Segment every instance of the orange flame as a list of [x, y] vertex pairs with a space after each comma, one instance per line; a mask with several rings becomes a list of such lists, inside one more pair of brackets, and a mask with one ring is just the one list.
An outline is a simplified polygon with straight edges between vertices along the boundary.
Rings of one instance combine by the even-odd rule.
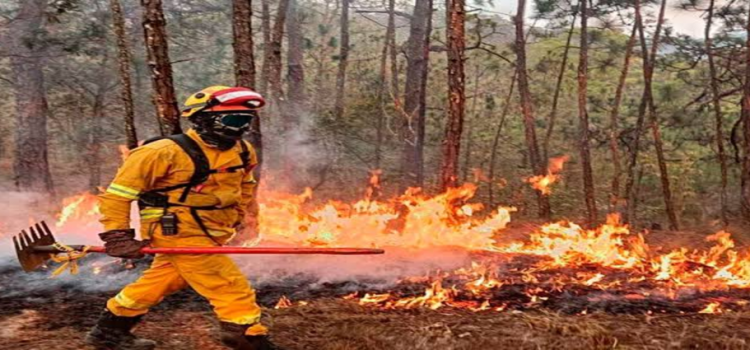
[[530, 177], [526, 180], [533, 188], [541, 192], [542, 194], [547, 195], [551, 194], [551, 185], [559, 180], [559, 174], [563, 169], [564, 165], [569, 159], [568, 155], [549, 159], [546, 175], [538, 175]]

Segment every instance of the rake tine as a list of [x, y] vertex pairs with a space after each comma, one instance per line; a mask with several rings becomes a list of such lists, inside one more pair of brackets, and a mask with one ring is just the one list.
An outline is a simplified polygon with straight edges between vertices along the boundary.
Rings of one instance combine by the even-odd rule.
[[38, 223], [35, 224], [36, 230], [39, 234], [40, 236], [43, 235], [44, 231], [42, 228], [42, 226]]
[[21, 246], [20, 248], [18, 240], [16, 236], [13, 236], [12, 238], [14, 245], [15, 249], [17, 253], [21, 251]]
[[41, 224], [43, 228], [44, 229], [43, 234], [47, 236], [52, 236], [52, 233], [50, 229], [44, 220], [43, 222], [42, 220]]
[[30, 238], [25, 230], [22, 230], [20, 234], [21, 247], [24, 249], [30, 246], [31, 246]]
[[37, 232], [38, 228], [38, 226], [36, 231], [34, 228], [35, 227], [30, 227], [30, 236], [32, 237], [33, 241], [33, 242], [37, 242], [41, 239], [40, 238], [41, 231]]

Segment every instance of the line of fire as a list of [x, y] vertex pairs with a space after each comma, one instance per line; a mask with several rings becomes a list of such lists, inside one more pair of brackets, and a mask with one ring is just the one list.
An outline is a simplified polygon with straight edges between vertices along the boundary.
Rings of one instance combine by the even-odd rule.
[[2, 0], [0, 12], [0, 350], [204, 350], [231, 350], [750, 349], [750, 0], [568, 1], [356, 0]]

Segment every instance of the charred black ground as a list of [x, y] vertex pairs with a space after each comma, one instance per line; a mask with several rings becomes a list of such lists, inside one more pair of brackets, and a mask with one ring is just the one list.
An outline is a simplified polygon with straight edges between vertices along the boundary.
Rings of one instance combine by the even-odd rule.
[[[750, 337], [750, 328], [739, 325], [750, 323], [750, 313], [743, 308], [750, 299], [750, 291], [736, 289], [709, 292], [687, 291], [672, 299], [656, 295], [643, 297], [654, 285], [646, 283], [605, 290], [578, 285], [557, 289], [544, 282], [544, 275], [538, 275], [540, 281], [508, 284], [493, 290], [489, 300], [493, 307], [504, 304], [505, 311], [474, 311], [446, 306], [434, 311], [425, 308], [406, 310], [384, 309], [377, 305], [359, 306], [356, 299], [344, 300], [344, 296], [354, 291], [365, 293], [389, 292], [400, 297], [421, 296], [430, 282], [404, 282], [379, 290], [371, 286], [383, 285], [384, 281], [360, 279], [356, 281], [322, 282], [315, 276], [291, 273], [280, 277], [273, 284], [256, 284], [259, 302], [265, 308], [277, 342], [291, 349], [434, 349], [536, 348], [554, 349], [609, 348], [745, 348]], [[49, 279], [48, 270], [26, 275], [17, 267], [4, 263], [0, 269], [0, 349], [85, 349], [81, 342], [85, 332], [92, 326], [105, 301], [118, 290], [115, 285], [109, 290], [94, 290], [77, 281], [59, 282], [52, 288], [24, 285], [23, 281]], [[137, 333], [159, 340], [161, 349], [221, 349], [215, 337], [216, 323], [207, 302], [191, 291], [185, 290], [170, 296], [147, 316]], [[511, 276], [532, 262], [526, 257], [505, 257], [500, 273]], [[723, 314], [697, 314], [710, 302], [721, 302]], [[582, 266], [577, 269], [547, 270], [545, 274], [556, 275], [576, 273], [593, 267]], [[272, 309], [282, 295], [293, 301], [293, 307], [277, 310]], [[99, 274], [122, 273], [123, 265], [109, 263]], [[456, 301], [476, 300], [475, 296], [459, 292]], [[127, 273], [136, 273], [147, 265], [144, 260]], [[463, 281], [446, 279], [444, 285], [458, 284]], [[536, 290], [537, 300], [532, 301], [529, 290]], [[308, 305], [298, 305], [301, 300], [307, 301]]]

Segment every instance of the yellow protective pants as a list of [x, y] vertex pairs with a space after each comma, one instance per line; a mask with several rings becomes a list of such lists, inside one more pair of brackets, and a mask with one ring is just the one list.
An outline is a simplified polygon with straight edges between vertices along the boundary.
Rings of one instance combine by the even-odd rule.
[[114, 297], [108, 300], [107, 305], [108, 310], [117, 316], [134, 317], [147, 313], [149, 308], [161, 302], [164, 297], [185, 287], [189, 286], [210, 302], [220, 321], [249, 326], [246, 335], [264, 335], [269, 331], [260, 323], [261, 309], [257, 304], [255, 292], [239, 269], [230, 258], [224, 255], [156, 255], [152, 264], [137, 281], [127, 286]]

